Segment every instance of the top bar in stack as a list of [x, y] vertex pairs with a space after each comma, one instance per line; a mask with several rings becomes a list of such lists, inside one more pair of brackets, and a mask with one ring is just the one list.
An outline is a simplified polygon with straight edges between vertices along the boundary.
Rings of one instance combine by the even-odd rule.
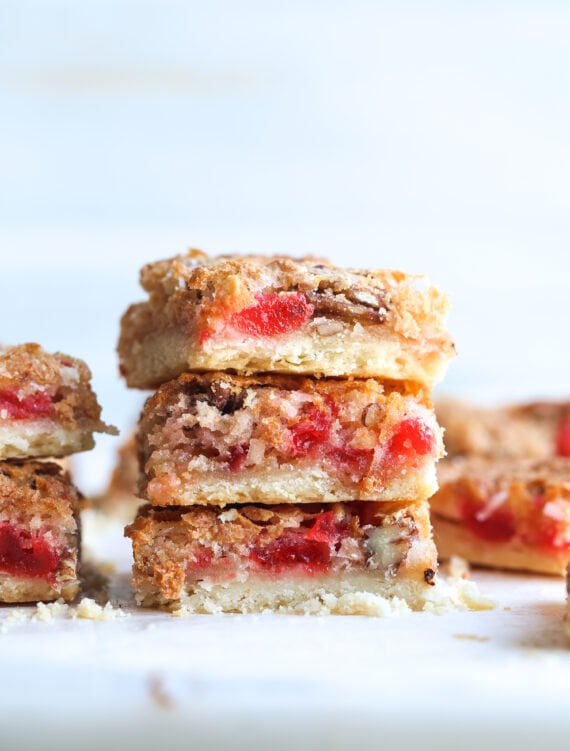
[[320, 259], [254, 256], [209, 258], [197, 251], [145, 266], [140, 279], [149, 296], [147, 301], [131, 306], [123, 317], [119, 350], [121, 368], [129, 386], [150, 390], [186, 371], [229, 370], [243, 374], [262, 373], [309, 374], [319, 376], [355, 376], [420, 382], [430, 387], [441, 379], [454, 348], [445, 328], [448, 299], [421, 278], [392, 271], [361, 271], [340, 269]]
[[60, 353], [48, 354], [37, 344], [30, 344], [0, 348], [0, 459], [21, 459], [31, 457], [60, 457], [93, 448], [93, 432], [116, 433], [115, 429], [104, 424], [100, 418], [101, 410], [90, 384], [91, 374], [86, 364], [82, 361]]

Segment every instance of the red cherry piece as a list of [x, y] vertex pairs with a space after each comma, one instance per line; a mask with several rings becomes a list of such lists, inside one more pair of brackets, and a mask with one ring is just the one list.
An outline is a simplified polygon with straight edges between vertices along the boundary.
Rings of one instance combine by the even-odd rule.
[[570, 547], [565, 533], [566, 529], [564, 525], [553, 519], [543, 518], [538, 527], [530, 537], [527, 536], [526, 541], [541, 547], [555, 551], [567, 551]]
[[566, 532], [566, 525], [564, 521], [556, 519], [544, 514], [544, 508], [547, 502], [546, 496], [541, 493], [535, 496], [534, 501], [537, 517], [532, 519], [532, 525], [524, 534], [524, 539], [526, 543], [551, 550], [557, 552], [569, 550], [570, 548]]
[[336, 522], [333, 511], [321, 512], [315, 519], [312, 525], [305, 535], [305, 539], [326, 543], [329, 545], [338, 543], [341, 537], [342, 531], [340, 525]]
[[369, 468], [372, 461], [374, 452], [373, 449], [355, 449], [348, 445], [335, 447], [329, 452], [328, 456], [336, 463], [340, 470], [345, 472], [354, 478], [362, 478]]
[[33, 534], [7, 522], [2, 522], [0, 526], [0, 571], [12, 575], [53, 580], [60, 564], [60, 555], [46, 539], [40, 534]]
[[53, 406], [52, 402], [49, 396], [43, 392], [39, 392], [28, 396], [20, 400], [15, 392], [8, 390], [0, 390], [0, 412], [5, 411], [9, 418], [17, 420], [29, 419], [35, 417], [47, 416], [51, 414]]
[[229, 467], [230, 471], [235, 472], [240, 471], [243, 467], [247, 458], [249, 447], [245, 444], [235, 446], [230, 450]]
[[201, 547], [193, 552], [193, 558], [188, 567], [193, 570], [201, 570], [209, 568], [212, 562], [213, 554], [211, 549], [205, 547]]
[[500, 507], [494, 510], [489, 515], [485, 514], [485, 506], [477, 504], [467, 499], [462, 503], [461, 510], [462, 517], [468, 529], [479, 538], [489, 542], [506, 542], [510, 540], [515, 536], [516, 530], [516, 525], [515, 518], [512, 512], [507, 508]]
[[314, 456], [317, 452], [319, 448], [329, 440], [333, 422], [333, 416], [311, 405], [301, 420], [291, 429], [292, 437], [292, 447], [291, 452], [293, 456], [297, 457]]
[[314, 308], [299, 291], [289, 293], [270, 293], [259, 295], [255, 304], [233, 314], [228, 318], [227, 323], [231, 328], [249, 337], [276, 336], [292, 332], [300, 328], [312, 315]]
[[556, 451], [557, 455], [570, 458], [570, 419], [565, 419], [560, 423], [556, 437]]
[[310, 539], [306, 539], [301, 528], [295, 530], [285, 530], [281, 536], [264, 546], [259, 545], [252, 548], [250, 552], [250, 559], [258, 566], [263, 569], [278, 573], [288, 569], [302, 567], [307, 574], [325, 570], [330, 562], [331, 556], [330, 547], [328, 543]]
[[405, 462], [411, 459], [425, 455], [433, 452], [435, 448], [435, 438], [432, 430], [424, 423], [418, 419], [406, 419], [400, 423], [395, 432], [389, 441], [387, 450], [390, 457], [399, 462]]

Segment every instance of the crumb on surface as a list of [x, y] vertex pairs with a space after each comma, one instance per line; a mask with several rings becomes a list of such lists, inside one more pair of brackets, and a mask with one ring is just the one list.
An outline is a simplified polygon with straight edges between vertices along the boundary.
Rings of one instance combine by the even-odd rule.
[[159, 708], [167, 710], [173, 709], [176, 704], [165, 688], [163, 678], [159, 674], [153, 673], [148, 676], [148, 685], [149, 695], [154, 704], [158, 706]]
[[61, 600], [47, 603], [39, 602], [33, 609], [14, 607], [11, 611], [0, 623], [0, 633], [7, 633], [10, 627], [19, 623], [49, 623], [59, 620], [75, 620], [80, 619], [98, 621], [111, 621], [129, 616], [121, 607], [114, 606], [109, 600], [103, 606], [90, 597], [82, 597], [76, 605], [70, 605]]
[[452, 578], [468, 579], [470, 576], [470, 565], [468, 561], [457, 555], [452, 555], [447, 564], [447, 571]]
[[486, 642], [490, 640], [488, 636], [482, 636], [474, 634], [456, 633], [452, 635], [455, 639], [468, 641], [481, 642], [481, 643]]

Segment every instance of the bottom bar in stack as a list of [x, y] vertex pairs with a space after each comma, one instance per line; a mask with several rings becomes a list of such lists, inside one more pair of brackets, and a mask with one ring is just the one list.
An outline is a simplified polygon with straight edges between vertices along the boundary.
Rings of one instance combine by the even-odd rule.
[[549, 574], [564, 575], [570, 554], [570, 460], [556, 457], [539, 461], [505, 460], [498, 461], [481, 458], [458, 458], [442, 462], [439, 469], [440, 489], [431, 500], [432, 517], [437, 545], [441, 558], [457, 555], [479, 565]]
[[154, 607], [184, 607], [190, 612], [257, 612], [268, 610], [293, 613], [382, 615], [393, 604], [420, 611], [430, 597], [437, 567], [437, 556], [431, 533], [428, 504], [350, 502], [330, 504], [247, 505], [224, 507], [143, 507], [126, 531], [133, 544], [134, 557], [133, 582], [139, 604]]
[[79, 546], [79, 496], [67, 475], [57, 464], [29, 461], [20, 463], [0, 462], [0, 603], [18, 603], [55, 600], [61, 598], [72, 601], [79, 591], [78, 568]]

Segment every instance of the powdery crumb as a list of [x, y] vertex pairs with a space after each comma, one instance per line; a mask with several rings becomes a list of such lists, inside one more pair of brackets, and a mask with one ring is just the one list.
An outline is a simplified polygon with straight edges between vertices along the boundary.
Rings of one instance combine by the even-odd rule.
[[49, 623], [55, 620], [69, 620], [84, 619], [96, 621], [106, 621], [115, 620], [129, 615], [119, 607], [115, 607], [109, 601], [104, 605], [99, 604], [91, 598], [85, 596], [75, 605], [66, 604], [63, 600], [47, 603], [39, 602], [31, 612], [15, 608], [0, 624], [0, 633], [6, 633], [9, 627], [17, 623], [29, 622], [40, 623]]
[[35, 611], [30, 617], [31, 621], [47, 622], [58, 619], [70, 617], [69, 614], [70, 606], [66, 604], [62, 599], [51, 603], [45, 603], [41, 602], [37, 604]]
[[489, 637], [470, 634], [457, 633], [452, 635], [454, 639], [462, 640], [478, 642], [489, 642]]
[[18, 609], [14, 609], [4, 618], [3, 618], [0, 624], [0, 634], [4, 634], [7, 633], [10, 627], [16, 624], [27, 620], [26, 613], [22, 610]]
[[73, 617], [98, 621], [108, 621], [126, 617], [128, 614], [119, 607], [114, 607], [109, 601], [103, 606], [99, 604], [94, 600], [85, 596], [73, 609], [75, 611]]
[[423, 608], [424, 612], [440, 615], [453, 611], [482, 611], [494, 609], [496, 605], [492, 600], [481, 593], [474, 581], [458, 578], [447, 579], [440, 578], [432, 591], [432, 595]]
[[449, 576], [455, 579], [466, 579], [470, 578], [470, 566], [468, 561], [459, 556], [451, 556], [447, 565], [447, 569]]
[[170, 695], [165, 689], [163, 677], [154, 673], [148, 676], [148, 686], [150, 698], [159, 708], [169, 710], [175, 708], [175, 703]]

